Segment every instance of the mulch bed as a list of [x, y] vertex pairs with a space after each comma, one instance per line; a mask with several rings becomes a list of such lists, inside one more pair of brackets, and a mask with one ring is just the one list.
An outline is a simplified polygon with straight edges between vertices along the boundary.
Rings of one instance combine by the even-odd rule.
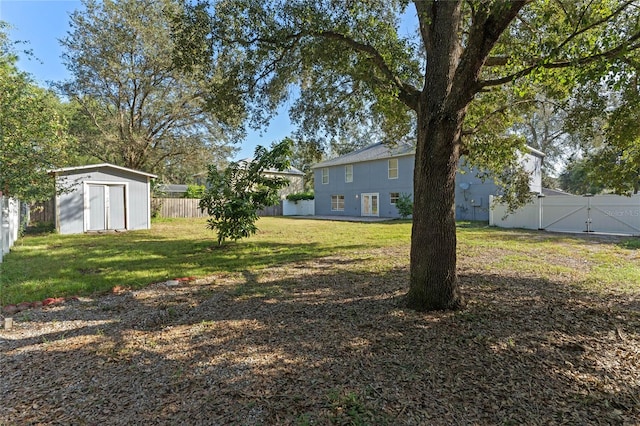
[[[480, 261], [460, 257], [460, 277], [469, 305], [460, 312], [418, 313], [403, 307], [408, 277], [407, 248], [356, 253], [356, 258], [323, 258], [284, 267], [272, 267], [257, 273], [233, 274], [154, 285], [135, 291], [121, 289], [109, 295], [71, 300], [21, 312], [14, 317], [13, 330], [0, 330], [0, 425], [29, 424], [171, 424], [214, 425], [303, 424], [440, 425], [469, 424], [575, 424], [640, 425], [640, 293], [591, 293], [559, 277], [553, 282], [526, 275], [479, 269]], [[372, 274], [367, 265], [384, 255], [390, 268]]]

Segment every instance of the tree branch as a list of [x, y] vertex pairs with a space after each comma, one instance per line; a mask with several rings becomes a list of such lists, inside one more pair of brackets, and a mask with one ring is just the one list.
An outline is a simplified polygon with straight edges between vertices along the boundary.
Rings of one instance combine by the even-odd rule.
[[561, 43], [554, 49], [556, 52], [559, 51], [567, 44], [576, 37], [600, 25], [608, 22], [612, 18], [618, 15], [624, 11], [628, 6], [635, 2], [635, 0], [629, 0], [624, 3], [617, 9], [607, 16], [584, 27], [578, 30], [577, 26], [584, 17], [584, 13], [591, 6], [589, 5], [585, 8], [579, 19], [576, 23], [576, 28], [572, 34], [570, 35]]
[[640, 47], [640, 43], [632, 44], [628, 44], [640, 40], [640, 33], [636, 33], [634, 36], [627, 40], [627, 42], [607, 51], [570, 61], [554, 62], [544, 62], [544, 59], [540, 60], [538, 63], [525, 68], [513, 74], [498, 79], [479, 81], [480, 86], [484, 88], [506, 84], [528, 75], [538, 68], [553, 69], [567, 68], [573, 66], [586, 65], [602, 59], [610, 59], [614, 58], [623, 52], [636, 50]]
[[327, 39], [339, 41], [347, 45], [358, 52], [367, 54], [370, 58], [375, 66], [380, 70], [387, 80], [393, 84], [399, 91], [399, 99], [409, 107], [415, 111], [418, 107], [418, 102], [420, 91], [411, 85], [400, 80], [391, 70], [379, 51], [371, 45], [359, 42], [343, 34], [332, 31], [322, 31], [320, 32], [311, 34]]
[[479, 7], [475, 15], [475, 19], [469, 33], [469, 41], [463, 52], [455, 77], [454, 86], [459, 89], [450, 101], [455, 105], [464, 105], [470, 102], [472, 96], [484, 87], [479, 80], [480, 73], [491, 51], [497, 42], [500, 36], [514, 19], [518, 16], [520, 9], [533, 0], [506, 0], [494, 3], [490, 8]]
[[475, 134], [479, 131], [481, 126], [488, 120], [492, 117], [496, 115], [503, 114], [507, 111], [519, 105], [524, 105], [529, 103], [533, 103], [538, 102], [535, 100], [524, 100], [511, 103], [503, 106], [490, 112], [480, 119], [478, 123], [472, 128], [463, 130], [462, 135], [465, 136], [470, 136]]

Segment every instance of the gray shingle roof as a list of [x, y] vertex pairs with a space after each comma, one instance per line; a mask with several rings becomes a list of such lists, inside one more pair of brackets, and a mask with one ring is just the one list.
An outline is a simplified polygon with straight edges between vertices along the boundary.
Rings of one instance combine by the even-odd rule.
[[[395, 157], [415, 154], [415, 148], [412, 144], [406, 143], [399, 143], [394, 146], [389, 146], [382, 143], [376, 143], [344, 155], [331, 159], [323, 161], [312, 166], [313, 169], [317, 168], [370, 161]], [[527, 150], [535, 156], [544, 157], [545, 154], [531, 147], [526, 146]]]
[[564, 196], [569, 195], [575, 195], [563, 191], [561, 190], [549, 188], [542, 188], [542, 194], [546, 196], [556, 196], [560, 195]]
[[[281, 171], [279, 171], [273, 168], [266, 169], [265, 172], [274, 173], [284, 174], [297, 175], [304, 175], [304, 173], [298, 169], [292, 166], [291, 167], [285, 170]], [[239, 160], [238, 159], [237, 163], [249, 163], [253, 162], [253, 158], [247, 158]]]
[[393, 147], [382, 143], [377, 143], [360, 149], [350, 153], [331, 159], [315, 164], [312, 168], [328, 167], [338, 165], [363, 162], [395, 157], [416, 154], [413, 145], [404, 143], [399, 143]]
[[184, 193], [188, 190], [188, 185], [184, 184], [160, 184], [162, 185], [158, 185], [158, 189], [163, 192], [180, 193]]

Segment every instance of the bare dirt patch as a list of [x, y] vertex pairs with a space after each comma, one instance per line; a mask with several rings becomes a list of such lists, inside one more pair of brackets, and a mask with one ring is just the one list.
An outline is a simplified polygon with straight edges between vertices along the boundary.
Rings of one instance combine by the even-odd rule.
[[14, 318], [14, 330], [0, 332], [0, 424], [295, 424], [438, 424], [640, 424], [640, 293], [592, 293], [563, 281], [542, 280], [533, 274], [480, 270], [483, 259], [460, 257], [461, 282], [469, 303], [461, 312], [419, 313], [405, 309], [403, 301], [408, 276], [406, 248], [357, 252], [350, 258], [324, 258], [251, 272], [151, 287], [25, 311]]

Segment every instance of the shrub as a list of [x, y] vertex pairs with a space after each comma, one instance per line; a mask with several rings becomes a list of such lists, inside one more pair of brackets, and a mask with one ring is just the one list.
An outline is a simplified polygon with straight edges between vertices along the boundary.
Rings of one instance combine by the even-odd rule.
[[162, 198], [157, 198], [153, 197], [155, 198], [151, 198], [150, 209], [151, 207], [151, 218], [157, 219], [161, 216], [161, 212], [162, 206], [163, 203]]
[[205, 186], [203, 185], [196, 185], [190, 184], [188, 186], [184, 197], [187, 198], [193, 198], [198, 199], [202, 198], [205, 192]]
[[305, 200], [313, 200], [314, 198], [314, 193], [312, 192], [300, 192], [302, 193], [298, 193], [288, 194], [286, 197], [287, 200], [295, 202]]
[[413, 201], [411, 195], [406, 193], [401, 193], [396, 203], [396, 207], [399, 213], [404, 220], [413, 214]]

